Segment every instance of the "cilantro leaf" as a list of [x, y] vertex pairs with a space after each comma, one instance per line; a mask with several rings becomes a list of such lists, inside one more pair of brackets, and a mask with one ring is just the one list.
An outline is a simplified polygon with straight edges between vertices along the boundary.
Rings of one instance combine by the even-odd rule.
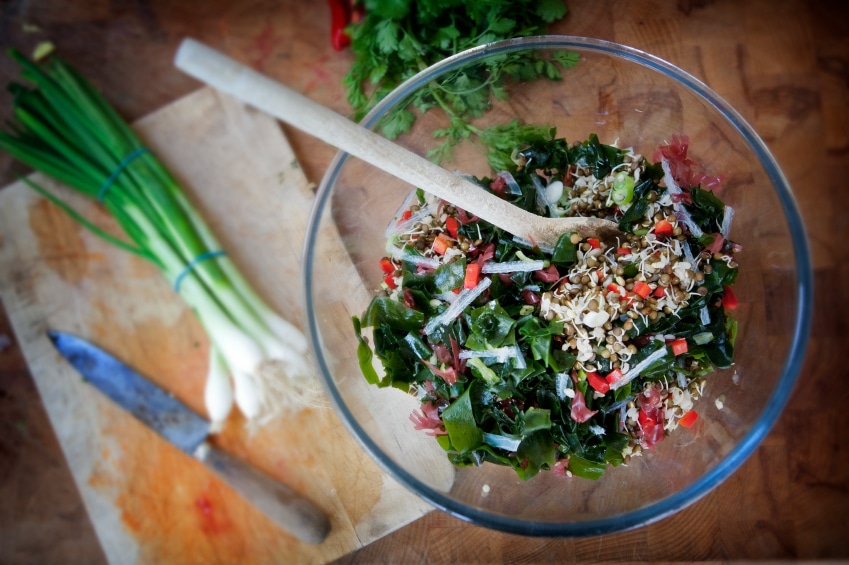
[[[548, 24], [563, 18], [568, 12], [563, 0], [482, 0], [476, 3], [457, 0], [364, 0], [365, 16], [349, 27], [355, 59], [343, 81], [355, 120], [359, 120], [381, 99], [402, 82], [432, 64], [471, 47], [504, 39], [544, 34]], [[480, 133], [470, 122], [490, 109], [493, 100], [505, 100], [508, 96], [507, 80], [528, 81], [540, 79], [561, 80], [561, 70], [575, 65], [579, 59], [576, 53], [555, 52], [546, 57], [531, 50], [491, 56], [479, 64], [459, 70], [416, 92], [410, 102], [411, 107], [422, 113], [438, 108], [447, 113], [449, 126], [435, 133], [441, 144], [429, 151], [429, 157], [438, 162], [450, 159], [454, 148], [463, 141], [478, 137]], [[392, 113], [380, 128], [391, 140], [410, 130], [417, 115], [408, 107]], [[490, 149], [508, 136], [507, 131], [498, 136], [492, 133], [477, 140], [499, 165], [508, 165], [499, 149]]]
[[567, 7], [561, 0], [539, 0], [536, 7], [537, 14], [547, 23], [551, 23], [564, 17], [567, 12]]
[[384, 18], [393, 19], [402, 19], [409, 13], [410, 7], [410, 0], [367, 0], [365, 4], [366, 10]]

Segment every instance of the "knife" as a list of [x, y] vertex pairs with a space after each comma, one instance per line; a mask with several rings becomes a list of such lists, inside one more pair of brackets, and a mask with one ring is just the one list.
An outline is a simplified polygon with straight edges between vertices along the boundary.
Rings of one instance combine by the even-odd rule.
[[48, 335], [61, 355], [90, 383], [112, 400], [184, 452], [199, 459], [216, 475], [278, 525], [302, 541], [313, 544], [321, 543], [330, 532], [330, 522], [323, 512], [302, 496], [242, 461], [229, 455], [208, 441], [210, 422], [190, 409], [169, 393], [148, 380], [108, 353], [79, 337], [56, 331], [49, 331]]

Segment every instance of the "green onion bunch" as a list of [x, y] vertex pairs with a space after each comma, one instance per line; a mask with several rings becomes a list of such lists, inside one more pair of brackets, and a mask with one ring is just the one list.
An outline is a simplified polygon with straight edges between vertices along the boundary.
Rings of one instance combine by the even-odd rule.
[[205, 391], [206, 406], [214, 426], [220, 427], [235, 403], [248, 420], [258, 424], [282, 412], [312, 400], [316, 390], [307, 356], [307, 343], [301, 331], [278, 315], [256, 294], [221, 248], [203, 219], [188, 200], [176, 180], [104, 98], [76, 70], [56, 57], [38, 65], [14, 50], [9, 54], [21, 67], [21, 76], [30, 86], [12, 82], [8, 87], [14, 98], [14, 120], [0, 136], [0, 148], [22, 162], [89, 197], [99, 200], [121, 227], [126, 238], [113, 236], [86, 219], [55, 195], [28, 178], [25, 182], [98, 236], [155, 264], [197, 315], [210, 339], [210, 368]]

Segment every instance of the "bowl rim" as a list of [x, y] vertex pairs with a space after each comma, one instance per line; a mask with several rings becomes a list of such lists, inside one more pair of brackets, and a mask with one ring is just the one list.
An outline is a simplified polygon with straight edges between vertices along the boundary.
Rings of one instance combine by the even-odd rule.
[[332, 406], [349, 431], [380, 467], [409, 490], [435, 507], [459, 519], [495, 530], [528, 536], [572, 537], [604, 534], [627, 530], [657, 522], [691, 505], [709, 493], [738, 469], [748, 458], [771, 430], [788, 401], [804, 359], [810, 331], [813, 299], [813, 279], [810, 255], [800, 212], [788, 182], [765, 143], [740, 114], [706, 84], [673, 64], [641, 50], [606, 40], [568, 35], [543, 35], [509, 39], [472, 48], [447, 58], [423, 70], [401, 84], [376, 105], [359, 123], [372, 130], [385, 112], [434, 76], [488, 56], [531, 48], [542, 49], [579, 49], [586, 52], [611, 56], [632, 62], [660, 73], [684, 86], [724, 116], [754, 152], [775, 189], [791, 232], [800, 235], [792, 240], [797, 277], [797, 309], [790, 349], [779, 380], [763, 411], [750, 430], [731, 451], [703, 476], [678, 492], [636, 510], [610, 517], [580, 522], [559, 523], [522, 520], [477, 509], [458, 502], [428, 486], [398, 465], [375, 443], [356, 421], [334, 383], [328, 366], [319, 346], [320, 340], [311, 289], [312, 271], [315, 260], [311, 243], [317, 235], [321, 217], [329, 198], [330, 190], [349, 154], [339, 150], [330, 164], [317, 191], [310, 215], [304, 242], [302, 280], [304, 289], [307, 336], [320, 372], [320, 379]]

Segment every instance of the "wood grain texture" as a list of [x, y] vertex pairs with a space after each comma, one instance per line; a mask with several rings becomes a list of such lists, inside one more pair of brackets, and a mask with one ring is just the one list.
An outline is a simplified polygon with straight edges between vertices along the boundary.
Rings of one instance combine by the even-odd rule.
[[[849, 396], [845, 355], [849, 315], [846, 285], [849, 269], [846, 172], [849, 162], [849, 12], [842, 2], [737, 0], [615, 1], [569, 0], [570, 16], [552, 31], [612, 40], [649, 51], [677, 65], [706, 82], [737, 109], [764, 139], [793, 187], [805, 222], [815, 270], [816, 300], [812, 336], [804, 368], [792, 398], [777, 425], [752, 457], [721, 486], [685, 511], [645, 528], [620, 534], [571, 540], [524, 538], [478, 528], [436, 512], [338, 561], [344, 563], [520, 563], [624, 561], [698, 561], [812, 559], [849, 559], [849, 450], [845, 446], [845, 414]], [[352, 55], [333, 53], [329, 43], [329, 11], [323, 2], [251, 0], [240, 2], [175, 3], [156, 0], [135, 3], [104, 0], [87, 0], [68, 4], [57, 0], [21, 0], [4, 3], [0, 17], [0, 42], [27, 50], [46, 37], [58, 44], [64, 56], [85, 71], [129, 119], [136, 119], [193, 90], [196, 84], [171, 68], [171, 56], [181, 38], [188, 34], [248, 63], [339, 112], [348, 112], [340, 82]], [[2, 419], [6, 428], [0, 494], [7, 503], [0, 512], [0, 561], [42, 563], [64, 557], [89, 564], [101, 558], [91, 526], [80, 520], [81, 508], [50, 430], [15, 346], [0, 354]], [[284, 127], [307, 177], [317, 183], [335, 151], [303, 135]], [[0, 156], [0, 178], [4, 186], [19, 168]], [[10, 64], [1, 59], [0, 78], [13, 76]], [[0, 117], [8, 114], [8, 97], [0, 98]], [[24, 32], [23, 24], [39, 25], [41, 32]], [[41, 544], [43, 531], [59, 543]]]

